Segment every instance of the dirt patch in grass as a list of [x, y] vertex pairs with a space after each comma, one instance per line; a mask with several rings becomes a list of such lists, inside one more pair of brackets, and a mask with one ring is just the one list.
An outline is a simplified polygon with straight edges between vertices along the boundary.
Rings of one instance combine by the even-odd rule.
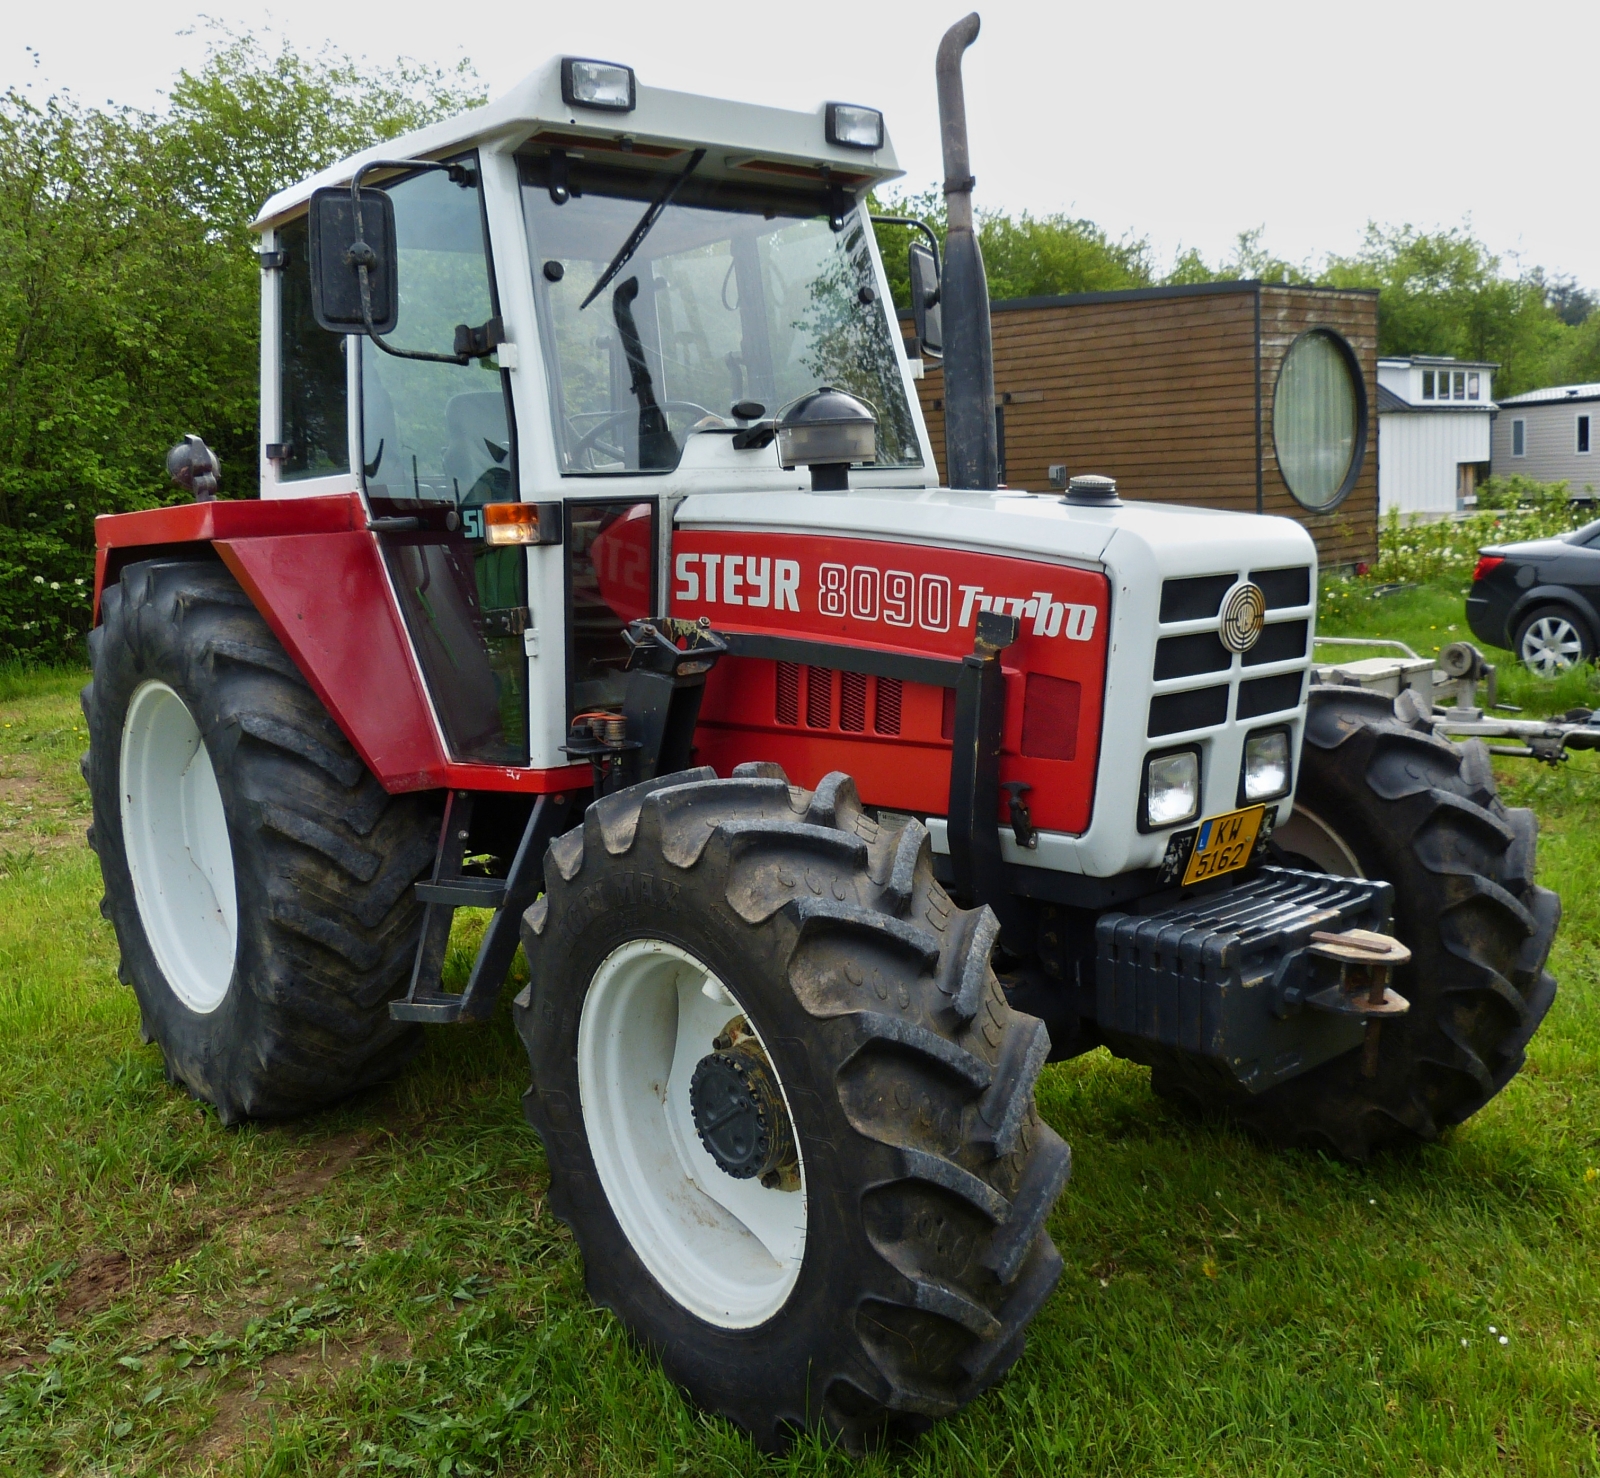
[[376, 1136], [369, 1132], [357, 1131], [334, 1137], [309, 1147], [303, 1154], [302, 1163], [295, 1169], [277, 1179], [267, 1191], [260, 1204], [252, 1208], [250, 1214], [261, 1218], [276, 1215], [318, 1194], [348, 1170], [374, 1147]]
[[48, 772], [45, 767], [30, 759], [11, 754], [0, 763], [0, 848], [16, 852], [23, 846], [46, 850], [59, 850], [83, 846], [88, 817], [82, 787]]
[[58, 1315], [65, 1318], [76, 1318], [99, 1310], [107, 1305], [130, 1285], [132, 1278], [132, 1265], [127, 1253], [120, 1252], [87, 1253], [65, 1281], [58, 1305]]
[[297, 1399], [310, 1390], [324, 1386], [344, 1372], [360, 1367], [370, 1356], [387, 1362], [408, 1359], [411, 1353], [410, 1341], [398, 1331], [350, 1342], [334, 1340], [276, 1354], [252, 1367], [236, 1371], [215, 1395], [213, 1419], [188, 1452], [173, 1461], [173, 1467], [204, 1475], [224, 1470], [253, 1434], [271, 1429], [274, 1412], [294, 1410]]
[[21, 1347], [13, 1347], [5, 1354], [0, 1356], [0, 1378], [29, 1367], [34, 1359], [34, 1355]]

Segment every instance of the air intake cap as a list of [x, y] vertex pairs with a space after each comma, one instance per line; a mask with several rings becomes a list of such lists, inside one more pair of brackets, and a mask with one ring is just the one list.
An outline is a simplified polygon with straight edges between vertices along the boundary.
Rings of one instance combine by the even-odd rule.
[[1089, 474], [1071, 477], [1063, 502], [1079, 506], [1114, 507], [1123, 506], [1117, 495], [1117, 485], [1115, 479], [1102, 475]]
[[776, 424], [779, 462], [786, 470], [803, 465], [812, 469], [813, 491], [842, 491], [848, 489], [848, 471], [850, 464], [875, 462], [877, 419], [870, 406], [859, 398], [825, 385], [794, 402], [782, 412]]

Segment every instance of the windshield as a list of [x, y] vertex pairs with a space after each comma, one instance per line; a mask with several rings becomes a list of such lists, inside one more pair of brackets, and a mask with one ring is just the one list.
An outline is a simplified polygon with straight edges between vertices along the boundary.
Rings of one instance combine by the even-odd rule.
[[[692, 430], [732, 426], [735, 405], [743, 416], [772, 415], [788, 402], [826, 383], [865, 399], [878, 415], [877, 466], [921, 466], [921, 455], [898, 364], [898, 348], [878, 294], [862, 216], [851, 212], [842, 231], [831, 229], [825, 199], [816, 193], [761, 191], [690, 177], [681, 186], [620, 272], [585, 309], [580, 306], [662, 188], [663, 175], [567, 160], [567, 187], [551, 190], [549, 158], [522, 160], [523, 196], [562, 471], [573, 474], [671, 470]], [[667, 174], [682, 172], [688, 153]]]

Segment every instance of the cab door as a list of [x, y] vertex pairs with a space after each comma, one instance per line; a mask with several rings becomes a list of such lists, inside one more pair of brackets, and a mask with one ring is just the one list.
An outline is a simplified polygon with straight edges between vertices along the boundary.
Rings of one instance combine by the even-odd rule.
[[[363, 336], [360, 343], [361, 470], [386, 563], [451, 757], [464, 762], [523, 765], [529, 762], [527, 659], [522, 634], [528, 623], [528, 557], [523, 546], [491, 547], [485, 540], [484, 508], [519, 497], [515, 425], [506, 374], [487, 358], [461, 365], [396, 357]], [[499, 309], [475, 156], [456, 161], [474, 166], [461, 181], [435, 170], [383, 182], [395, 212], [400, 307], [396, 327], [385, 339], [397, 349], [450, 353], [458, 326], [480, 327], [498, 319]]]

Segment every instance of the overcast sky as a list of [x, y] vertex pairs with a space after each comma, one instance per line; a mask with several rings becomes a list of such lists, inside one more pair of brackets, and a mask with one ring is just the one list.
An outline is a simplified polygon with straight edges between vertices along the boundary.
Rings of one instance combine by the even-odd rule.
[[[1350, 0], [1341, 6], [1232, 0], [1080, 6], [1031, 0], [986, 0], [981, 34], [965, 61], [977, 202], [987, 208], [1086, 215], [1112, 233], [1151, 237], [1163, 269], [1182, 246], [1222, 261], [1240, 230], [1264, 225], [1266, 246], [1295, 262], [1355, 250], [1367, 220], [1429, 228], [1470, 223], [1497, 252], [1600, 289], [1600, 199], [1594, 143], [1600, 0], [1490, 5], [1472, 0]], [[303, 48], [326, 42], [381, 62], [402, 54], [449, 64], [466, 55], [496, 93], [557, 52], [629, 62], [646, 83], [806, 109], [833, 98], [881, 106], [911, 187], [940, 179], [933, 60], [940, 34], [962, 10], [874, 1], [776, 5], [709, 4], [707, 0], [623, 0], [557, 5], [531, 0], [385, 0], [380, 6], [280, 0], [270, 9], [212, 0], [205, 11], [237, 27], [270, 24]], [[85, 101], [156, 105], [179, 67], [199, 65], [206, 45], [195, 0], [86, 0], [52, 4], [11, 2], [0, 17], [0, 84], [69, 89]]]

